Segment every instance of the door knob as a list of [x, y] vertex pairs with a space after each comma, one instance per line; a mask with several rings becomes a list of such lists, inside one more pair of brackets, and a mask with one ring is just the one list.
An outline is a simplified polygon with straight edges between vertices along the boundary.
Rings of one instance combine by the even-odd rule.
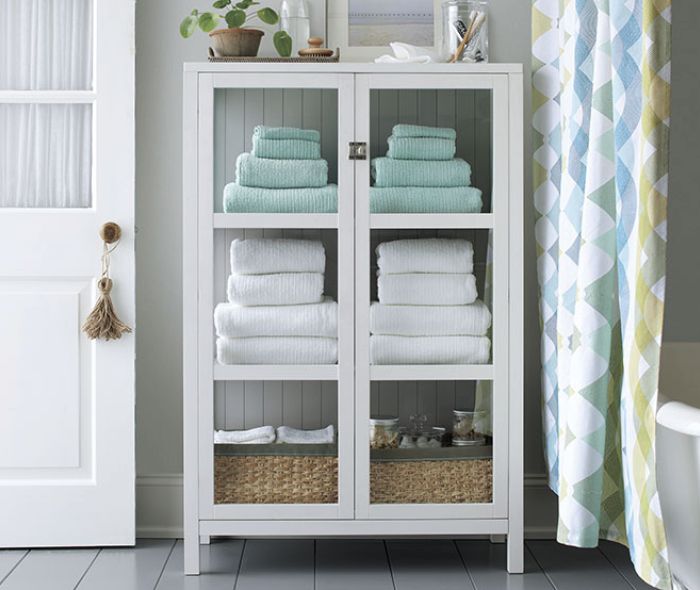
[[122, 231], [120, 226], [115, 222], [105, 222], [101, 227], [99, 231], [100, 238], [107, 244], [112, 244], [118, 241], [121, 237]]

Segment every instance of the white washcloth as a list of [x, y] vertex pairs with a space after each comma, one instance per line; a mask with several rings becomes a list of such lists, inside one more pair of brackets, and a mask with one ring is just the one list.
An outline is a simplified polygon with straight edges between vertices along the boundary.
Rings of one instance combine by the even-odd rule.
[[236, 430], [232, 431], [222, 430], [216, 430], [214, 434], [214, 442], [226, 444], [266, 444], [274, 442], [276, 437], [274, 426], [262, 426], [246, 430]]
[[386, 365], [397, 364], [484, 364], [489, 362], [490, 352], [490, 339], [482, 336], [439, 336], [421, 337], [378, 335], [371, 335], [370, 340], [370, 364]]
[[307, 337], [252, 337], [248, 338], [218, 338], [216, 343], [217, 347], [217, 360], [222, 364], [333, 364], [337, 363], [338, 354], [337, 339], [333, 338]]
[[332, 444], [335, 440], [335, 430], [333, 425], [330, 425], [325, 428], [316, 430], [306, 430], [298, 429], [286, 426], [282, 426], [277, 429], [277, 443], [302, 444]]
[[249, 275], [306, 272], [325, 273], [325, 253], [323, 244], [319, 241], [288, 239], [236, 239], [231, 242], [230, 252], [231, 270], [233, 274]]
[[214, 319], [217, 336], [228, 337], [269, 336], [304, 336], [337, 337], [337, 304], [331, 297], [325, 297], [323, 303], [300, 305], [266, 306], [241, 306], [230, 303], [222, 303], [217, 305], [214, 312]]
[[459, 335], [481, 336], [486, 335], [491, 323], [491, 313], [484, 302], [478, 300], [472, 304], [456, 306], [421, 306], [399, 305], [385, 305], [375, 302], [371, 303], [370, 314], [370, 333], [377, 334], [411, 336], [436, 336]]
[[424, 273], [420, 274], [392, 274], [388, 275], [380, 274], [377, 281], [379, 302], [388, 305], [463, 305], [473, 303], [477, 297], [477, 291], [475, 278], [473, 274], [445, 274]]
[[388, 44], [394, 55], [386, 54], [375, 58], [375, 63], [410, 63], [425, 64], [439, 61], [436, 52], [427, 50], [427, 49], [400, 42], [392, 42]]
[[458, 239], [405, 239], [380, 243], [376, 249], [378, 269], [383, 274], [422, 273], [464, 273], [468, 274], [473, 272], [473, 250], [472, 243], [466, 240]]
[[230, 275], [228, 281], [228, 298], [231, 303], [246, 306], [292, 305], [318, 303], [323, 301], [324, 275], [320, 273], [286, 273], [282, 274], [252, 275]]

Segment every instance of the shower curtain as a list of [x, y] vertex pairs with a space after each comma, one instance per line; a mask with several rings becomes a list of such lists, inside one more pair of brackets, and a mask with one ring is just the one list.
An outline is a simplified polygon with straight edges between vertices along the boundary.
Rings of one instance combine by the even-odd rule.
[[628, 544], [635, 569], [644, 580], [658, 588], [670, 588], [665, 537], [656, 489], [654, 441], [665, 280], [666, 215], [670, 109], [670, 56], [671, 0], [533, 0], [533, 100], [535, 204], [542, 341], [543, 422], [550, 486], [559, 496], [558, 541], [571, 545], [593, 548], [601, 537]]

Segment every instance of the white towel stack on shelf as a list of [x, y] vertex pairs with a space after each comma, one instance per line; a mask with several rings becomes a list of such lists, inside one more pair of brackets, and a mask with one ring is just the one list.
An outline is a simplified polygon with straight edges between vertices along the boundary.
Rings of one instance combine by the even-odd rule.
[[230, 253], [232, 275], [228, 279], [228, 303], [221, 303], [215, 307], [214, 319], [217, 336], [217, 360], [223, 364], [333, 364], [337, 362], [337, 303], [323, 294], [325, 263], [325, 250], [320, 241], [282, 239], [248, 239], [232, 241]]
[[470, 241], [456, 239], [412, 239], [380, 243], [377, 249], [378, 278], [377, 282], [379, 302], [373, 302], [370, 311], [370, 363], [376, 364], [487, 364], [490, 357], [490, 339], [486, 336], [491, 322], [491, 315], [486, 305], [479, 300], [473, 270], [473, 248]]

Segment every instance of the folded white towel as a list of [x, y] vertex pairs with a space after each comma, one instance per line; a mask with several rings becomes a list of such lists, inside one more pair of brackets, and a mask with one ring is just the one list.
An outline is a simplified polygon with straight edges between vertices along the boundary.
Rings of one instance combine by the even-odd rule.
[[406, 239], [380, 243], [376, 249], [378, 269], [383, 274], [424, 273], [464, 273], [468, 274], [473, 272], [473, 250], [472, 243], [466, 240], [458, 239]]
[[325, 253], [323, 244], [319, 241], [288, 239], [236, 239], [231, 242], [230, 252], [231, 270], [233, 274], [249, 275], [306, 272], [325, 273]]
[[307, 337], [251, 337], [247, 338], [217, 338], [217, 361], [222, 364], [336, 364], [338, 359], [337, 339], [333, 338]]
[[436, 336], [459, 335], [481, 336], [486, 335], [491, 323], [491, 313], [484, 302], [478, 300], [472, 304], [455, 306], [432, 306], [388, 305], [372, 302], [370, 310], [370, 333], [377, 334], [411, 336]]
[[335, 440], [335, 430], [333, 425], [330, 425], [325, 428], [316, 430], [306, 430], [298, 429], [286, 426], [282, 426], [277, 429], [277, 443], [300, 444], [332, 444]]
[[389, 46], [394, 55], [386, 54], [375, 58], [375, 63], [408, 63], [425, 64], [440, 61], [437, 53], [428, 49], [400, 42], [390, 42]]
[[274, 426], [262, 426], [246, 430], [236, 430], [232, 431], [224, 430], [216, 430], [214, 434], [214, 442], [228, 444], [266, 444], [274, 442], [276, 437]]
[[292, 305], [318, 303], [323, 301], [324, 275], [320, 273], [285, 273], [283, 274], [249, 275], [230, 275], [228, 281], [228, 298], [230, 302], [238, 305], [246, 306]]
[[484, 364], [489, 362], [490, 352], [490, 339], [482, 336], [437, 336], [421, 337], [378, 335], [371, 335], [370, 340], [370, 363], [380, 365], [403, 364]]
[[230, 303], [222, 303], [217, 305], [214, 312], [214, 319], [217, 336], [228, 337], [271, 336], [304, 336], [337, 337], [337, 304], [331, 297], [325, 297], [323, 303], [299, 305], [265, 306], [241, 306]]
[[420, 274], [380, 274], [377, 281], [379, 303], [390, 305], [463, 305], [473, 303], [477, 297], [477, 291], [475, 278], [473, 274], [445, 274], [424, 273]]

